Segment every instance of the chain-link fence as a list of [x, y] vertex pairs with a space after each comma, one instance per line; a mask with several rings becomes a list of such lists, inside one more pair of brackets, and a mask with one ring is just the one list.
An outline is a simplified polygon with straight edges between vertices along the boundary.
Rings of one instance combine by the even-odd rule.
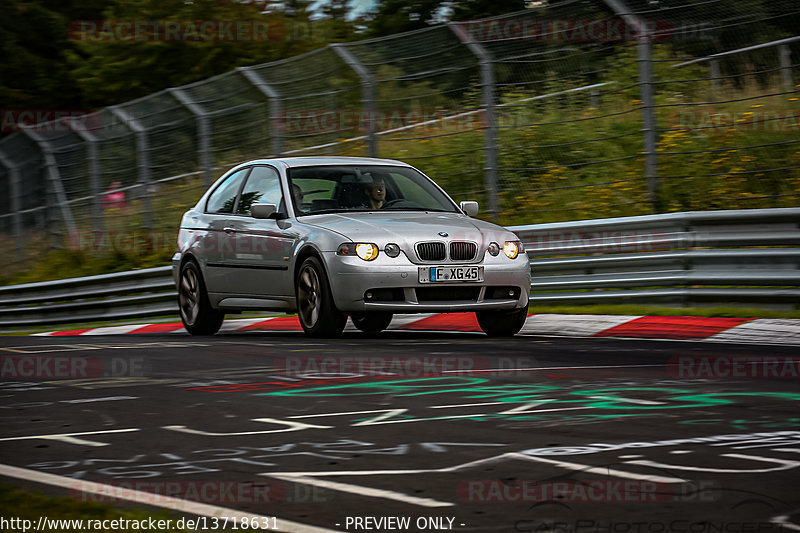
[[[367, 155], [407, 160], [441, 183], [457, 200], [479, 199], [485, 217], [507, 224], [557, 221], [689, 210], [796, 206], [800, 204], [800, 108], [797, 70], [800, 59], [800, 6], [793, 1], [568, 0], [559, 2], [534, 2], [528, 10], [489, 19], [458, 22], [371, 40], [331, 45], [291, 59], [245, 68], [82, 116], [31, 125], [0, 140], [0, 238], [9, 246], [8, 263], [24, 266], [49, 248], [118, 249], [113, 240], [130, 231], [175, 233], [180, 215], [223, 170], [244, 160], [275, 155]], [[149, 243], [144, 251], [164, 254]]]

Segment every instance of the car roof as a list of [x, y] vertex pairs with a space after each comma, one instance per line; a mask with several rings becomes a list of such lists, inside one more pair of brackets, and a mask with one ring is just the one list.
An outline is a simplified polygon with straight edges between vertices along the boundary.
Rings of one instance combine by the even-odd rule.
[[330, 165], [380, 165], [403, 166], [408, 167], [408, 164], [400, 161], [387, 159], [363, 157], [331, 156], [310, 156], [306, 157], [295, 157], [260, 159], [249, 161], [247, 163], [261, 163], [282, 164], [287, 168], [311, 166]]

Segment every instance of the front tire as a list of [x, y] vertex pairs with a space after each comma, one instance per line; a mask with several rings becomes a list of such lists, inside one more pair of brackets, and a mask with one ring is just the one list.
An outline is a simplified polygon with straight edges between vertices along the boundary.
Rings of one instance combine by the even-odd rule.
[[367, 313], [359, 313], [351, 315], [354, 326], [363, 332], [372, 334], [377, 333], [386, 329], [392, 320], [393, 314], [388, 312], [371, 312]]
[[503, 337], [512, 336], [519, 332], [526, 321], [528, 309], [528, 304], [524, 308], [511, 311], [480, 311], [476, 312], [476, 318], [481, 328], [487, 335], [495, 337]]
[[328, 337], [340, 335], [346, 323], [347, 315], [337, 310], [334, 304], [332, 295], [325, 271], [318, 258], [312, 256], [304, 260], [298, 272], [295, 285], [298, 314], [301, 325], [306, 334], [313, 337]]
[[196, 262], [190, 260], [185, 262], [181, 268], [178, 285], [179, 305], [180, 315], [185, 328], [191, 335], [213, 335], [219, 330], [224, 319], [224, 313], [211, 307], [201, 271]]

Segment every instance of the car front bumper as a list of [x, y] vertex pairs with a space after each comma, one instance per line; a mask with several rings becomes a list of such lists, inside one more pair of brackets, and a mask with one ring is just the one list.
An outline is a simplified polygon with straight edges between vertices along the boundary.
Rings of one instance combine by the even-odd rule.
[[[368, 262], [355, 257], [345, 257], [325, 252], [324, 258], [336, 307], [343, 312], [360, 312], [379, 311], [408, 313], [421, 312], [461, 312], [522, 309], [528, 304], [530, 288], [530, 265], [526, 254], [512, 260], [501, 255], [494, 258], [488, 257], [478, 263], [413, 264], [403, 254], [393, 259], [381, 255], [378, 259]], [[484, 281], [480, 282], [447, 282], [423, 283], [419, 281], [419, 268], [432, 266], [483, 266]]]

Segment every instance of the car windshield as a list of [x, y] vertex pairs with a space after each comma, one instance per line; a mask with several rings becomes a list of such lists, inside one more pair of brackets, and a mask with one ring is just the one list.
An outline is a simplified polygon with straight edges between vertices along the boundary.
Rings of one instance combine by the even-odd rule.
[[364, 166], [333, 165], [290, 168], [288, 175], [295, 211], [299, 216], [335, 212], [350, 212], [383, 210], [459, 212], [455, 205], [431, 180], [412, 168], [393, 166]]

